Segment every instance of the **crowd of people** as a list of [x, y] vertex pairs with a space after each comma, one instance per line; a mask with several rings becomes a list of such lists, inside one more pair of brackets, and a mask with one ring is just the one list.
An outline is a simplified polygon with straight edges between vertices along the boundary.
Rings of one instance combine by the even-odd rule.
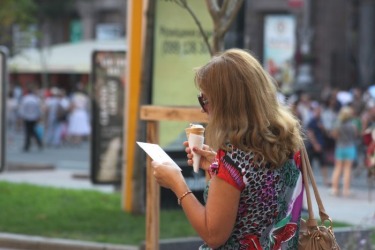
[[66, 145], [78, 145], [89, 136], [91, 130], [89, 110], [89, 99], [83, 90], [77, 90], [68, 96], [64, 89], [56, 87], [51, 87], [46, 90], [34, 88], [28, 85], [27, 89], [15, 88], [9, 91], [6, 105], [7, 109], [7, 118], [8, 142], [12, 143], [16, 134], [23, 130], [25, 140], [22, 150], [27, 153], [32, 145], [34, 139], [37, 146], [41, 151], [44, 147], [53, 147], [57, 148]]
[[[286, 98], [282, 95], [278, 95], [279, 101], [287, 103], [291, 108], [295, 116], [300, 120], [305, 136], [305, 143], [310, 159], [314, 166], [318, 165], [325, 185], [331, 188], [332, 195], [351, 196], [351, 184], [353, 168], [366, 169], [370, 175], [375, 175], [375, 96], [370, 88], [363, 91], [357, 87], [349, 91], [345, 91], [338, 89], [325, 89], [318, 98], [306, 92], [299, 92]], [[7, 123], [9, 140], [13, 140], [15, 133], [23, 129], [25, 136], [23, 151], [28, 152], [30, 149], [33, 138], [39, 149], [46, 147], [59, 147], [65, 145], [79, 145], [83, 139], [87, 138], [91, 131], [89, 108], [89, 98], [81, 89], [68, 96], [65, 90], [57, 87], [52, 87], [45, 91], [29, 88], [22, 92], [16, 89], [9, 91], [7, 102]], [[333, 166], [332, 175], [328, 169]], [[342, 176], [342, 192], [340, 189]], [[344, 92], [346, 97], [340, 97]]]
[[[281, 100], [288, 103], [291, 107], [294, 113], [300, 119], [305, 136], [305, 143], [309, 156], [310, 160], [314, 166], [318, 165], [325, 185], [331, 188], [331, 195], [338, 196], [349, 197], [354, 195], [351, 191], [351, 181], [354, 175], [353, 172], [354, 167], [358, 169], [358, 174], [362, 170], [367, 170], [370, 178], [375, 168], [375, 129], [375, 103], [374, 86], [364, 90], [355, 87], [349, 91], [337, 89], [324, 89], [318, 97], [302, 92]], [[334, 167], [331, 176], [330, 174], [329, 167]]]

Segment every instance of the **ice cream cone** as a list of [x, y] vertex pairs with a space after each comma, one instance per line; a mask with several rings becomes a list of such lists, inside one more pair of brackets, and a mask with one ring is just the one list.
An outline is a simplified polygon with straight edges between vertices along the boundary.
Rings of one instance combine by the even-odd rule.
[[[203, 148], [204, 137], [204, 133], [205, 129], [202, 125], [196, 124], [190, 124], [190, 127], [186, 128], [185, 130], [187, 138], [189, 143], [189, 147], [192, 149], [194, 147]], [[193, 166], [194, 172], [198, 173], [199, 171], [200, 158], [201, 156], [193, 152]]]
[[202, 136], [204, 135], [205, 128], [201, 125], [194, 124], [190, 124], [190, 127], [186, 128], [185, 130], [187, 139], [189, 139], [189, 137], [190, 133]]

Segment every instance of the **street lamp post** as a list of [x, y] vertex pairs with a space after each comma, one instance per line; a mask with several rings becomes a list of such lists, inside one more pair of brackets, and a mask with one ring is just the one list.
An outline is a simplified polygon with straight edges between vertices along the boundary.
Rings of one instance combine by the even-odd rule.
[[313, 36], [313, 30], [311, 26], [311, 0], [304, 0], [301, 13], [301, 21], [298, 30], [299, 49], [298, 53], [300, 54], [300, 61], [298, 65], [296, 79], [296, 89], [305, 89], [312, 86], [313, 80], [311, 65], [311, 43]]

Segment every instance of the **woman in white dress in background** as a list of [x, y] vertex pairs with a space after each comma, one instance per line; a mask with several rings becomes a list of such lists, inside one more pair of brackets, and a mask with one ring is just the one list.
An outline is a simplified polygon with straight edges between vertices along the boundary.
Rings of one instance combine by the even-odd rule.
[[90, 120], [89, 115], [89, 99], [85, 93], [78, 91], [72, 95], [71, 102], [71, 111], [68, 122], [68, 134], [70, 143], [75, 144], [81, 144], [82, 140], [88, 137], [91, 132]]

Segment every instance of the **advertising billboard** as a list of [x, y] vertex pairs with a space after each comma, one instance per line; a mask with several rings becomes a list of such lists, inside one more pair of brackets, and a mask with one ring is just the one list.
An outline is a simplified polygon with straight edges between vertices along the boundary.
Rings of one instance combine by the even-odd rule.
[[125, 51], [94, 51], [92, 58], [92, 124], [91, 161], [91, 179], [94, 184], [117, 184], [121, 183], [121, 174], [123, 162], [123, 134], [124, 122], [125, 80]]
[[280, 85], [282, 91], [286, 94], [291, 93], [293, 89], [294, 73], [295, 72], [293, 63], [296, 47], [296, 21], [293, 15], [270, 14], [265, 16], [264, 25], [264, 49], [263, 53], [264, 57], [263, 60], [265, 68], [270, 74]]
[[[196, 98], [198, 91], [194, 83], [194, 69], [207, 63], [210, 58], [210, 54], [198, 27], [188, 11], [172, 1], [156, 1], [154, 33], [153, 75], [152, 76], [153, 81], [152, 100], [152, 105], [173, 106], [198, 106]], [[160, 143], [163, 147], [171, 145], [180, 135], [184, 133], [184, 129], [189, 123], [173, 122], [160, 122]], [[208, 12], [205, 1], [197, 0], [191, 0], [187, 2], [202, 26], [205, 32], [211, 37], [213, 23], [210, 15]]]

